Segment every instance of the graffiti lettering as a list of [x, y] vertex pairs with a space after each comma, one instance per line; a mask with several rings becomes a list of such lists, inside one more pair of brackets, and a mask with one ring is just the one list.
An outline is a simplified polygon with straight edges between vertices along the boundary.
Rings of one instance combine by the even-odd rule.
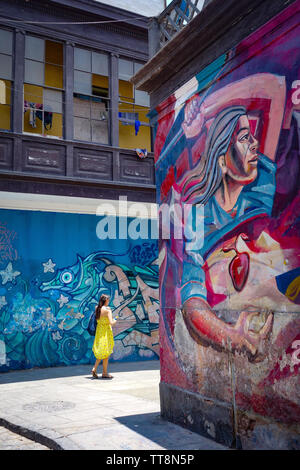
[[292, 83], [292, 88], [297, 88], [297, 89], [292, 95], [292, 102], [295, 106], [296, 105], [300, 104], [300, 80], [297, 80]]
[[292, 355], [292, 365], [295, 365], [300, 364], [300, 341], [298, 340], [296, 341], [294, 341], [292, 345], [292, 348], [295, 349], [295, 350]]

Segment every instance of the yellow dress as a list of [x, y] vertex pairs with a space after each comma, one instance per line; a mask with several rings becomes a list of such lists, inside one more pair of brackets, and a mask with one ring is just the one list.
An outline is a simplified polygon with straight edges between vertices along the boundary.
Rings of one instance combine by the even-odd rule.
[[113, 335], [112, 328], [109, 322], [109, 319], [105, 316], [101, 316], [97, 321], [97, 325], [95, 337], [92, 350], [97, 360], [98, 359], [103, 359], [108, 358], [112, 354], [114, 345], [114, 340]]

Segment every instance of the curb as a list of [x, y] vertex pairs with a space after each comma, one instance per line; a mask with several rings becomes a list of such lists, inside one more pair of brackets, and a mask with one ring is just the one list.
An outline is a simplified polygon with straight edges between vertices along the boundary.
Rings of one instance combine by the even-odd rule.
[[49, 448], [49, 450], [82, 450], [69, 439], [61, 435], [54, 431], [50, 430], [46, 428], [35, 428], [31, 425], [27, 425], [25, 422], [21, 424], [16, 422], [12, 422], [11, 418], [7, 419], [7, 418], [0, 417], [0, 425], [17, 434], [41, 444]]

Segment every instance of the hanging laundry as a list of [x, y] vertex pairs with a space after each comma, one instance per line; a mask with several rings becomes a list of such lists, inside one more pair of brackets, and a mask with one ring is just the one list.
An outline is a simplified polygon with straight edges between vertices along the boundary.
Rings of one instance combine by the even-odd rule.
[[29, 125], [34, 128], [36, 128], [36, 116], [35, 103], [31, 102], [29, 102]]
[[52, 127], [53, 112], [45, 111], [44, 114], [44, 126], [46, 130], [50, 130]]
[[138, 134], [141, 123], [140, 121], [136, 119], [135, 122], [135, 134], [137, 137], [137, 133]]
[[[48, 132], [52, 127], [53, 114], [52, 111], [44, 111], [44, 127]], [[39, 104], [35, 106], [40, 108], [36, 112], [36, 117], [42, 121], [43, 121], [43, 105], [41, 104]]]
[[42, 110], [38, 110], [37, 112], [36, 110], [36, 116], [39, 120], [43, 121], [43, 112]]

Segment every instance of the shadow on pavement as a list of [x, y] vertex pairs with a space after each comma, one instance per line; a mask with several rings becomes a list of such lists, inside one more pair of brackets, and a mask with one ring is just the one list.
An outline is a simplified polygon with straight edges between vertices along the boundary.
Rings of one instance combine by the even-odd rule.
[[143, 414], [124, 416], [115, 418], [116, 422], [117, 421], [131, 430], [139, 434], [144, 438], [146, 438], [167, 449], [172, 449], [174, 444], [173, 439], [170, 439], [170, 436], [166, 435], [166, 426], [168, 426], [168, 422], [162, 419], [159, 413], [147, 413]]
[[174, 424], [162, 418], [159, 413], [148, 413], [146, 414], [133, 415], [127, 416], [117, 417], [114, 419], [132, 431], [141, 435], [141, 440], [148, 439], [164, 449], [171, 450], [218, 450], [224, 448], [214, 441], [192, 432], [185, 428]]

